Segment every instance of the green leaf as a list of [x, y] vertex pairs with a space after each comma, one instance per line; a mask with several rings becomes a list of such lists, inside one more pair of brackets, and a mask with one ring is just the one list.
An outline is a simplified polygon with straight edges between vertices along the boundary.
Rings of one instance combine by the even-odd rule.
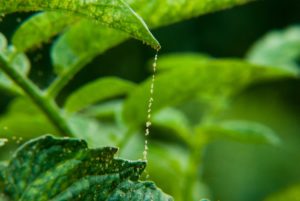
[[153, 47], [153, 48], [157, 49], [161, 48], [157, 40], [156, 40], [148, 29], [146, 25], [143, 21], [126, 3], [121, 0], [98, 0], [82, 1], [78, 0], [74, 1], [68, 0], [50, 0], [46, 1], [42, 0], [33, 0], [24, 2], [23, 0], [10, 0], [6, 1], [2, 1], [0, 4], [0, 14], [7, 14], [15, 12], [26, 11], [32, 11], [51, 10], [67, 12], [77, 16], [80, 16], [91, 19], [106, 25], [113, 28], [127, 33], [133, 37], [140, 40], [145, 42]]
[[[151, 27], [156, 27], [173, 23], [200, 15], [248, 2], [251, 0], [230, 0], [232, 1], [224, 0], [214, 1], [204, 0], [189, 0], [173, 2], [165, 1], [156, 1], [155, 3], [145, 0], [140, 1], [130, 0], [126, 0], [147, 22], [151, 24]], [[47, 41], [54, 35], [55, 35], [62, 31], [68, 25], [72, 24], [72, 19], [63, 13], [58, 13], [56, 14], [42, 14], [38, 16], [35, 16], [28, 20], [25, 24], [21, 26], [21, 30], [17, 32], [19, 44], [25, 48], [31, 48], [38, 45], [42, 42]], [[23, 35], [23, 38], [21, 33], [29, 33], [35, 30], [30, 26], [33, 25], [39, 30], [48, 30], [44, 33], [34, 34], [38, 39], [38, 40], [32, 37], [31, 34], [27, 35]], [[29, 37], [24, 41], [29, 41], [22, 43], [22, 37], [24, 40], [24, 36]], [[81, 24], [81, 29], [85, 30], [85, 25]], [[101, 38], [100, 36], [96, 38]], [[54, 23], [50, 23], [53, 21]]]
[[164, 131], [163, 133], [169, 134], [168, 133], [174, 134], [180, 139], [188, 143], [191, 136], [191, 130], [188, 119], [186, 117], [182, 112], [174, 108], [166, 108], [154, 114], [152, 121], [153, 126], [158, 128]]
[[66, 111], [71, 113], [79, 111], [95, 103], [108, 99], [125, 95], [134, 89], [135, 85], [134, 83], [114, 77], [108, 77], [104, 78], [101, 78], [95, 81], [89, 83], [85, 85], [70, 95], [66, 102], [64, 107]]
[[[102, 53], [108, 49], [118, 44], [123, 41], [126, 37], [126, 35], [122, 33], [106, 27], [100, 26], [96, 28], [94, 23], [90, 21], [86, 20], [81, 20], [68, 31], [60, 37], [54, 44], [51, 52], [51, 56], [55, 70], [57, 74], [63, 77], [66, 75], [75, 73], [94, 58], [97, 55]], [[75, 43], [74, 41], [81, 41]]]
[[110, 123], [97, 121], [97, 120], [92, 118], [86, 117], [82, 115], [75, 115], [68, 119], [68, 122], [73, 132], [75, 137], [84, 139], [85, 140], [89, 143], [91, 147], [108, 146], [106, 145], [113, 146], [114, 146], [119, 143], [119, 142], [122, 138], [124, 134], [124, 128], [119, 125], [115, 122]]
[[202, 125], [196, 129], [197, 140], [203, 141], [204, 140], [199, 138], [205, 138], [206, 140], [211, 141], [218, 139], [225, 139], [237, 141], [245, 143], [269, 144], [274, 145], [279, 145], [280, 141], [276, 134], [268, 127], [261, 124], [255, 122], [243, 121], [238, 121], [229, 121], [217, 122], [210, 125]]
[[[75, 26], [71, 27], [69, 31], [65, 32], [55, 43], [51, 52], [53, 62], [56, 69], [67, 69], [64, 74], [60, 74], [64, 79], [68, 79], [74, 75], [97, 55], [122, 42], [129, 37], [115, 30], [107, 29], [93, 25], [91, 22], [81, 21]], [[128, 0], [128, 2], [151, 26], [152, 27], [157, 27], [173, 23], [182, 20], [184, 20], [214, 11], [240, 4], [248, 2], [248, 0], [220, 0], [216, 1], [206, 0], [180, 0], [168, 1], [162, 0], [158, 1], [140, 0], [139, 1], [133, 0]], [[62, 72], [61, 70], [57, 70], [57, 72]], [[76, 42], [81, 40], [81, 43]]]
[[8, 137], [9, 136], [14, 136], [21, 137], [25, 139], [29, 139], [33, 137], [37, 137], [50, 132], [56, 134], [60, 134], [57, 130], [48, 120], [43, 114], [27, 114], [15, 112], [13, 113], [9, 113], [4, 116], [0, 117], [0, 131], [1, 135]]
[[92, 106], [84, 110], [83, 113], [85, 116], [92, 117], [102, 120], [108, 120], [113, 119], [120, 114], [123, 106], [123, 100], [112, 100], [110, 101], [109, 101]]
[[39, 109], [29, 100], [23, 97], [19, 97], [14, 99], [10, 104], [6, 113], [2, 114], [0, 117], [0, 137], [5, 137], [10, 138], [13, 136], [17, 137], [21, 137], [25, 139], [30, 139], [34, 137], [37, 137], [49, 132], [54, 134], [58, 134], [58, 132], [53, 126]]
[[126, 181], [117, 186], [117, 191], [116, 189], [107, 201], [124, 200], [132, 201], [130, 200], [137, 201], [143, 200], [146, 201], [172, 201], [173, 199], [168, 196], [164, 194], [159, 190], [157, 188], [152, 182], [140, 182]]
[[[295, 73], [288, 70], [249, 64], [238, 60], [216, 60], [202, 65], [191, 67], [179, 68], [160, 74], [156, 77], [153, 110], [154, 113], [167, 106], [171, 106], [178, 105], [192, 99], [198, 98], [204, 101], [211, 100], [208, 97], [223, 99], [225, 97], [229, 97], [239, 92], [251, 84], [270, 80], [274, 80], [289, 77], [294, 77]], [[145, 121], [149, 96], [151, 78], [150, 78], [134, 90], [127, 99], [124, 105], [123, 116], [126, 122], [130, 125], [140, 124]]]
[[[111, 147], [105, 147], [97, 149], [89, 149], [85, 141], [76, 139], [60, 139], [49, 136], [45, 136], [37, 139], [32, 140], [21, 146], [9, 163], [7, 167], [3, 170], [5, 187], [1, 191], [12, 200], [27, 201], [27, 200], [44, 201], [66, 201], [70, 200], [74, 201], [107, 200], [120, 200], [120, 196], [125, 197], [121, 200], [127, 200], [139, 201], [141, 200], [150, 201], [152, 197], [159, 201], [167, 201], [172, 199], [160, 191], [153, 183], [137, 181], [144, 169], [146, 164], [142, 161], [130, 161], [113, 158], [118, 149]], [[131, 195], [133, 199], [128, 199]]]
[[290, 187], [280, 192], [275, 193], [267, 197], [264, 201], [288, 201], [292, 200], [296, 201], [299, 200], [300, 194], [300, 185], [295, 185]]
[[214, 59], [210, 57], [210, 56], [202, 54], [196, 53], [175, 53], [171, 54], [168, 54], [163, 56], [158, 59], [158, 63], [157, 64], [158, 68], [157, 69], [158, 71], [171, 70], [175, 68], [180, 68], [193, 67], [207, 64], [208, 63]]
[[[189, 152], [185, 149], [178, 145], [171, 144], [165, 143], [152, 142], [149, 146], [149, 167], [147, 168], [151, 177], [155, 182], [161, 186], [164, 186], [164, 191], [172, 195], [176, 201], [186, 201], [186, 195], [184, 195], [185, 179], [186, 174], [188, 169]], [[163, 158], [165, 160], [160, 160]]]
[[141, 15], [146, 22], [151, 27], [156, 27], [170, 24], [191, 18], [208, 13], [220, 10], [234, 6], [246, 3], [252, 0], [175, 0], [171, 1], [165, 0], [152, 1], [146, 0], [126, 0], [137, 13]]
[[76, 22], [79, 18], [75, 16], [64, 13], [56, 12], [43, 12], [36, 14], [32, 16], [19, 27], [14, 34], [12, 40], [13, 45], [18, 49], [18, 51], [24, 52], [32, 48], [38, 47], [41, 43], [49, 41], [51, 37], [52, 37], [61, 32], [69, 25]]
[[[30, 68], [30, 63], [28, 59], [25, 54], [21, 53], [18, 53], [14, 47], [15, 46], [7, 46], [7, 42], [5, 37], [4, 35], [0, 33], [0, 55], [8, 60], [13, 67], [14, 68], [18, 70], [23, 76], [27, 76], [29, 72]], [[13, 81], [0, 70], [0, 88], [16, 93], [21, 93], [19, 88], [13, 83]]]
[[278, 31], [274, 31], [267, 34], [253, 45], [247, 55], [247, 58], [250, 62], [263, 65], [269, 65], [276, 66], [284, 68], [294, 69], [296, 72], [299, 66], [298, 62], [300, 55], [300, 26], [294, 26], [283, 30]]

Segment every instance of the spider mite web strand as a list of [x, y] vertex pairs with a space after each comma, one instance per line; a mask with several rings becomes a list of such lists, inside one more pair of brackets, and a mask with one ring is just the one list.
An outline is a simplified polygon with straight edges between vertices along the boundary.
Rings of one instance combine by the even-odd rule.
[[155, 56], [154, 61], [152, 67], [153, 67], [152, 70], [153, 70], [151, 82], [150, 87], [150, 97], [148, 101], [147, 116], [145, 134], [145, 140], [144, 144], [143, 159], [146, 161], [148, 161], [148, 141], [147, 139], [150, 133], [151, 121], [152, 107], [154, 99], [153, 97], [154, 93], [155, 78], [157, 63], [158, 55], [158, 51]]

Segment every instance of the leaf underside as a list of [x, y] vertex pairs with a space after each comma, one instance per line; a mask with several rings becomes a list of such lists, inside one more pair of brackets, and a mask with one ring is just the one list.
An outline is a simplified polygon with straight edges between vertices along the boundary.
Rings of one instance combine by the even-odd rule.
[[[75, 1], [67, 0], [50, 0], [46, 1], [42, 0], [32, 0], [28, 1], [18, 0], [9, 0], [7, 1], [0, 1], [0, 14], [7, 14], [15, 12], [30, 11], [54, 11], [65, 12], [69, 15], [70, 14], [81, 17], [87, 18], [113, 28], [127, 33], [133, 37], [140, 40], [145, 42], [150, 45], [156, 49], [161, 48], [158, 42], [153, 36], [142, 19], [128, 6], [128, 4], [121, 0], [93, 0], [87, 1], [73, 0]], [[60, 20], [65, 20], [63, 14]], [[57, 28], [56, 30], [53, 32], [57, 32]], [[66, 18], [69, 19], [69, 16]]]
[[[54, 66], [58, 72], [63, 72], [59, 69], [65, 69], [72, 68], [79, 65], [82, 67], [93, 59], [97, 55], [118, 44], [129, 37], [116, 29], [111, 29], [100, 26], [96, 26], [93, 22], [78, 18], [75, 25], [68, 15], [63, 13], [45, 14], [34, 16], [24, 23], [14, 36], [15, 45], [21, 49], [26, 50], [40, 45], [40, 43], [48, 41], [53, 36], [61, 32], [67, 27], [69, 27], [67, 31], [63, 33], [55, 43], [52, 49], [52, 57]], [[127, 0], [126, 2], [140, 15], [151, 28], [167, 25], [211, 12], [250, 2], [252, 0], [220, 0], [216, 1], [206, 0], [189, 0], [171, 1], [161, 0], [157, 1], [141, 0]], [[37, 25], [37, 30], [47, 30], [47, 34], [36, 33], [31, 24]], [[59, 23], [51, 23], [51, 29], [48, 24], [53, 20], [49, 19], [48, 15], [54, 15], [53, 17]], [[151, 39], [150, 45], [158, 47], [158, 43]], [[142, 40], [147, 42], [147, 35], [143, 35]], [[33, 35], [37, 35], [37, 39], [29, 37]], [[79, 46], [77, 41], [82, 41]], [[24, 41], [24, 35], [28, 38]]]

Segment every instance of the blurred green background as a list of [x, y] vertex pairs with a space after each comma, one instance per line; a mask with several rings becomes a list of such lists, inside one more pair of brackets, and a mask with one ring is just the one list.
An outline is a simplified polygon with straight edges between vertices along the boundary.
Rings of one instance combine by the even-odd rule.
[[[210, 199], [224, 201], [257, 201], [262, 200], [268, 195], [286, 188], [300, 182], [300, 81], [291, 79], [287, 79], [252, 86], [234, 98], [231, 108], [223, 114], [226, 118], [251, 120], [263, 123], [276, 131], [284, 143], [284, 146], [274, 147], [263, 145], [252, 145], [235, 142], [219, 140], [206, 148], [202, 167], [203, 181], [209, 188]], [[283, 29], [291, 25], [296, 25], [300, 23], [300, 4], [298, 0], [261, 0], [235, 8], [206, 15], [194, 19], [158, 29], [153, 32], [162, 45], [159, 55], [177, 52], [195, 52], [204, 53], [218, 58], [227, 57], [238, 57], [243, 58], [253, 43], [271, 30]], [[114, 75], [137, 82], [141, 82], [151, 74], [148, 61], [152, 59], [155, 53], [152, 49], [135, 40], [130, 40], [106, 52], [97, 58], [79, 73], [58, 99], [62, 100], [75, 89], [79, 86], [93, 79], [110, 75]], [[30, 76], [37, 81], [41, 87], [46, 86], [53, 80], [47, 45], [41, 50], [37, 50], [29, 54], [34, 62], [33, 66], [38, 66], [41, 68], [32, 71]], [[9, 37], [13, 32], [21, 19], [25, 19], [30, 14], [7, 15], [0, 25], [0, 29]], [[1, 93], [0, 104], [0, 112], [5, 112], [12, 97]]]

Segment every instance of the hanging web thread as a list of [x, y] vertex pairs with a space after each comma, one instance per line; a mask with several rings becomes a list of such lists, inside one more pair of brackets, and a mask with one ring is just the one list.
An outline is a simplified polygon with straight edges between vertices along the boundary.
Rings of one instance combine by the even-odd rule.
[[147, 139], [150, 133], [151, 121], [152, 107], [154, 99], [153, 97], [154, 93], [155, 78], [157, 63], [158, 55], [158, 51], [155, 56], [154, 61], [152, 67], [153, 67], [152, 70], [153, 70], [151, 82], [150, 87], [150, 97], [148, 101], [147, 116], [145, 132], [145, 139], [144, 146], [143, 159], [146, 161], [148, 161], [148, 141]]

